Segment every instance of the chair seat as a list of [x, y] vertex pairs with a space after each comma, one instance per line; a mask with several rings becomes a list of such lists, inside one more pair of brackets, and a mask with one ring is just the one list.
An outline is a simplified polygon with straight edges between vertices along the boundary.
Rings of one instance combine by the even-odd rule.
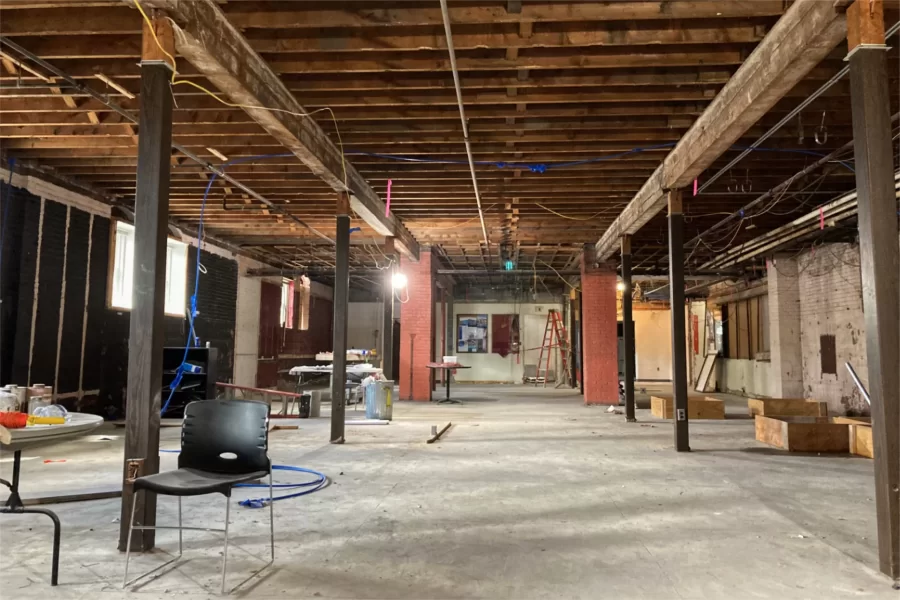
[[268, 471], [262, 471], [246, 474], [227, 474], [215, 473], [189, 468], [183, 468], [137, 478], [134, 482], [134, 490], [145, 489], [164, 495], [177, 496], [190, 496], [220, 493], [230, 497], [232, 485], [260, 479], [268, 475]]

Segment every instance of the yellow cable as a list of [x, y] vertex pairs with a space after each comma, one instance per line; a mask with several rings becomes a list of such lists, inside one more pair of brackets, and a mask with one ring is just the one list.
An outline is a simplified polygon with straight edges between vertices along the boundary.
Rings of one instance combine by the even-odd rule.
[[234, 103], [226, 101], [217, 94], [190, 80], [176, 80], [177, 70], [175, 57], [164, 48], [157, 35], [151, 20], [144, 10], [139, 0], [133, 1], [147, 24], [153, 38], [160, 51], [171, 60], [172, 74], [171, 85], [189, 85], [205, 93], [224, 105], [233, 108], [261, 110], [285, 113], [300, 117], [310, 117], [319, 112], [328, 111], [333, 121], [338, 139], [342, 165], [344, 186], [349, 190], [344, 150], [341, 136], [334, 112], [330, 107], [324, 107], [311, 112], [300, 112], [284, 109]]
[[598, 212], [588, 217], [582, 218], [574, 217], [562, 214], [551, 209], [539, 203], [535, 203], [535, 205], [546, 210], [551, 213], [560, 217], [571, 220], [578, 221], [587, 221], [592, 219], [603, 213], [604, 211]]
[[153, 38], [160, 51], [171, 60], [172, 76], [171, 82], [174, 84], [177, 71], [176, 66], [176, 58], [165, 49], [159, 40], [152, 22], [144, 10], [139, 0], [134, 0], [134, 3], [144, 19]]

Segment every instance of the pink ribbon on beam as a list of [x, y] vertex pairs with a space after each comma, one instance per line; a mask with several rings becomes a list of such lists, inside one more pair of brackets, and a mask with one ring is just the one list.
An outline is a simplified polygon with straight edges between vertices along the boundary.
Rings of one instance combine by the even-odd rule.
[[390, 178], [387, 183], [387, 194], [386, 207], [385, 216], [388, 217], [390, 216], [391, 194], [392, 181]]

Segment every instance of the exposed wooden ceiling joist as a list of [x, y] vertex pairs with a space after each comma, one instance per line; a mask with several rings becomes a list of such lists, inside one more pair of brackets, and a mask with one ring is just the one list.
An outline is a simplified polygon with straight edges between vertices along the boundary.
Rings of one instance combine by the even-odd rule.
[[614, 255], [622, 234], [634, 234], [666, 205], [666, 190], [685, 187], [725, 151], [846, 37], [846, 17], [834, 10], [832, 4], [815, 0], [797, 0], [785, 13], [748, 59], [643, 186], [633, 200], [596, 244], [597, 258], [602, 260]]
[[250, 47], [246, 40], [212, 0], [195, 0], [188, 2], [173, 0], [150, 0], [148, 4], [164, 11], [176, 20], [175, 33], [177, 50], [212, 82], [234, 103], [242, 104], [247, 113], [336, 191], [350, 191], [352, 209], [380, 235], [395, 236], [398, 249], [417, 261], [419, 253], [418, 244], [407, 228], [396, 218], [385, 214], [384, 204], [364, 179], [344, 157], [343, 152], [328, 138], [315, 121], [304, 116], [306, 111], [265, 62]]

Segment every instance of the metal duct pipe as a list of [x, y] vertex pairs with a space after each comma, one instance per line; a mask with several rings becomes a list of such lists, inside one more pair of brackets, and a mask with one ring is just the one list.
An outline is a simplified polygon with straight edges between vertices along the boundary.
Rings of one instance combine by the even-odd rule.
[[[89, 96], [111, 109], [133, 124], [138, 124], [139, 120], [136, 115], [111, 101], [104, 95], [83, 84], [48, 62], [12, 41], [7, 36], [0, 36], [0, 42], [52, 73], [80, 92]], [[334, 245], [334, 240], [284, 209], [267, 199], [251, 188], [227, 174], [224, 170], [211, 164], [183, 146], [173, 142], [172, 147], [220, 178], [230, 183], [270, 208], [284, 215], [323, 239]]]
[[479, 216], [481, 226], [489, 258], [491, 257], [490, 242], [485, 223], [480, 194], [469, 137], [467, 121], [465, 114], [460, 81], [457, 66], [448, 9], [447, 0], [440, 0], [442, 15], [452, 72], [461, 120], [465, 146], [473, 184]]

